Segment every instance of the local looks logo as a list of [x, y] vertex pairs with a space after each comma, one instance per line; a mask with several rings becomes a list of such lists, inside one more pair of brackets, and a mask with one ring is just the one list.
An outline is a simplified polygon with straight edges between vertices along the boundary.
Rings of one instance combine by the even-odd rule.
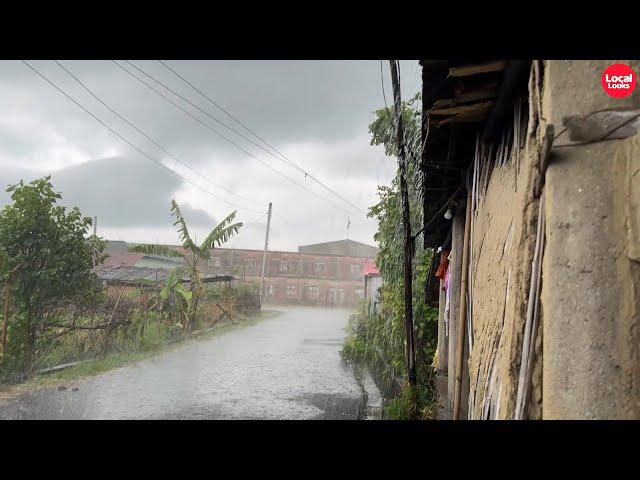
[[623, 64], [615, 64], [606, 68], [602, 76], [601, 80], [604, 91], [613, 98], [623, 98], [629, 96], [635, 89], [637, 81], [636, 73], [627, 65]]

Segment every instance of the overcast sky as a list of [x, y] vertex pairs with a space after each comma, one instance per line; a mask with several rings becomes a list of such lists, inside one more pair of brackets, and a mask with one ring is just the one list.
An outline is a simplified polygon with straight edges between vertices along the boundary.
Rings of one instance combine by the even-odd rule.
[[[98, 217], [98, 234], [108, 239], [142, 242], [178, 243], [168, 206], [173, 197], [180, 204], [193, 236], [200, 241], [219, 220], [235, 209], [245, 226], [228, 247], [263, 249], [268, 201], [274, 202], [270, 250], [296, 250], [298, 245], [345, 239], [348, 215], [351, 221], [348, 238], [372, 244], [377, 225], [363, 213], [343, 211], [355, 209], [319, 186], [305, 175], [225, 128], [130, 67], [129, 69], [243, 149], [236, 148], [109, 61], [60, 61], [96, 95], [191, 169], [183, 167], [104, 107], [53, 61], [30, 61], [33, 66], [133, 144], [192, 183], [173, 175], [122, 141], [21, 62], [0, 61], [0, 207], [11, 201], [4, 189], [7, 184], [51, 174], [54, 187], [61, 192], [66, 205], [79, 207], [84, 215]], [[385, 156], [382, 148], [369, 146], [368, 126], [374, 118], [373, 112], [384, 105], [378, 61], [167, 61], [168, 65], [284, 155], [364, 211], [376, 201], [376, 185], [390, 183], [396, 160]], [[156, 61], [134, 61], [138, 66], [219, 120], [269, 150], [269, 148]], [[420, 74], [417, 61], [401, 61], [403, 99], [419, 91]], [[388, 62], [383, 62], [387, 102], [392, 102]], [[268, 168], [265, 163], [323, 198], [319, 198]]]

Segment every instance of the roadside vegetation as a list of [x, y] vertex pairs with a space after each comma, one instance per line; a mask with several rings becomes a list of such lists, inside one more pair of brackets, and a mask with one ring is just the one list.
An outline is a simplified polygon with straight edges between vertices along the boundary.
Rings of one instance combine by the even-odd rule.
[[[52, 379], [104, 371], [129, 361], [144, 358], [164, 348], [218, 325], [238, 323], [245, 312], [242, 300], [258, 294], [254, 285], [204, 287], [197, 266], [198, 260], [208, 257], [210, 249], [220, 245], [237, 233], [242, 224], [233, 222], [235, 211], [214, 228], [199, 247], [190, 240], [185, 221], [176, 202], [171, 203], [171, 212], [175, 217], [185, 252], [173, 251], [172, 256], [181, 255], [185, 260], [184, 266], [175, 270], [164, 286], [142, 281], [124, 285], [105, 285], [93, 271], [105, 258], [103, 240], [89, 233], [93, 220], [82, 216], [78, 208], [68, 209], [58, 204], [62, 196], [54, 190], [48, 176], [26, 184], [22, 182], [8, 187], [12, 202], [0, 211], [0, 289], [1, 293], [0, 383], [16, 383], [32, 377], [38, 372], [65, 364], [86, 361], [73, 366], [68, 371], [60, 370], [49, 374]], [[142, 246], [148, 249], [158, 253], [158, 246]], [[186, 275], [189, 280], [186, 286], [181, 280]]]
[[[379, 252], [375, 261], [384, 282], [380, 290], [380, 304], [376, 313], [370, 315], [365, 305], [350, 321], [349, 336], [341, 353], [346, 361], [366, 363], [370, 365], [382, 365], [379, 376], [407, 378], [405, 352], [403, 260], [404, 250], [398, 172], [390, 185], [378, 187], [379, 202], [370, 208], [368, 216], [377, 220], [378, 228], [375, 238], [379, 245]], [[427, 304], [427, 293], [433, 252], [422, 248], [422, 235], [415, 238], [412, 274], [413, 278], [413, 296], [414, 330], [416, 343], [417, 388], [414, 393], [405, 381], [400, 391], [385, 405], [385, 417], [394, 419], [431, 418], [435, 399], [435, 372], [431, 366], [437, 344], [437, 323], [438, 311]], [[397, 147], [390, 111], [384, 108], [375, 112], [377, 118], [369, 127], [372, 145], [383, 145], [388, 156], [397, 155]], [[420, 97], [417, 95], [403, 104], [403, 121], [405, 126], [409, 151], [417, 151], [420, 138]], [[411, 221], [413, 225], [421, 225], [422, 203], [418, 165], [415, 157], [408, 165], [407, 172]]]

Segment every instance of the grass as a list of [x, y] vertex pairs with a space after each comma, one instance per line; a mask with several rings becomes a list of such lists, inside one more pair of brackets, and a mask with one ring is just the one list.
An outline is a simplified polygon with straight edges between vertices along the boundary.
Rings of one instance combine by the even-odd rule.
[[262, 319], [275, 318], [280, 312], [273, 310], [264, 310], [261, 315], [257, 314], [241, 318], [236, 324], [222, 323], [212, 328], [193, 332], [191, 337], [178, 342], [168, 343], [157, 329], [147, 327], [139, 349], [126, 351], [112, 352], [100, 358], [73, 366], [57, 371], [37, 375], [30, 379], [26, 384], [37, 385], [54, 385], [92, 376], [166, 353], [186, 344], [191, 341], [203, 341], [238, 329], [257, 324]]
[[[382, 333], [374, 329], [381, 324], [381, 317], [369, 318], [360, 313], [351, 316], [347, 329], [348, 335], [341, 352], [342, 359], [355, 365], [365, 365], [372, 369], [383, 384], [395, 383], [396, 372], [405, 371], [404, 358], [404, 347], [400, 343], [401, 349], [395, 350], [388, 347], [394, 343], [387, 344], [387, 351], [382, 347], [386, 346], [380, 342], [379, 338], [388, 338], [390, 333], [382, 329]], [[405, 380], [398, 394], [397, 390], [382, 392], [386, 398], [383, 410], [383, 418], [397, 420], [421, 419], [425, 420], [435, 418], [435, 394], [433, 386], [433, 371], [430, 364], [419, 358], [417, 371], [418, 383], [413, 391]]]

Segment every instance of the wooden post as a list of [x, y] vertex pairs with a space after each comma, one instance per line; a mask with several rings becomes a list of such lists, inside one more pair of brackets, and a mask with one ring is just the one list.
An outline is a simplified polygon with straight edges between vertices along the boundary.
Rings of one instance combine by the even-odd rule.
[[453, 420], [460, 420], [460, 412], [462, 385], [462, 381], [464, 369], [464, 346], [466, 335], [466, 323], [467, 303], [466, 299], [467, 293], [469, 253], [469, 245], [471, 214], [471, 192], [468, 191], [467, 196], [465, 226], [464, 233], [462, 263], [462, 270], [460, 296], [460, 309], [458, 326], [457, 331], [456, 362], [455, 369], [456, 373], [454, 395]]
[[442, 375], [447, 375], [448, 363], [448, 343], [445, 330], [445, 321], [444, 314], [445, 316], [446, 293], [444, 289], [444, 281], [440, 280], [439, 283], [439, 306], [438, 329], [438, 342], [437, 346], [438, 354], [438, 372]]
[[453, 217], [452, 221], [451, 250], [449, 267], [451, 271], [449, 284], [450, 294], [448, 336], [447, 393], [447, 418], [452, 418], [453, 406], [455, 394], [456, 362], [456, 352], [458, 328], [458, 320], [460, 312], [461, 302], [459, 297], [459, 293], [461, 288], [462, 266], [462, 254], [464, 242], [464, 232], [465, 216], [456, 212]]
[[413, 250], [410, 217], [410, 210], [406, 174], [406, 161], [402, 115], [402, 107], [400, 87], [396, 61], [390, 60], [391, 73], [394, 97], [395, 115], [397, 122], [397, 139], [400, 180], [400, 188], [404, 237], [404, 291], [406, 350], [406, 358], [409, 383], [413, 389], [416, 385], [415, 344], [413, 326], [412, 297], [412, 256]]

